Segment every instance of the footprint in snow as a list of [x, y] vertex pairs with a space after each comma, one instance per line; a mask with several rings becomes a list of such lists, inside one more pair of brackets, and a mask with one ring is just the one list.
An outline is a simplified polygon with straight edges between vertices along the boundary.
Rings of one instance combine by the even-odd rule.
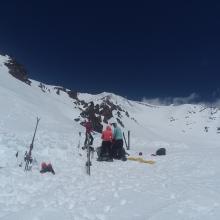
[[96, 197], [92, 197], [91, 196], [90, 201], [95, 201], [96, 199]]
[[110, 211], [111, 210], [111, 206], [106, 206], [104, 209], [105, 214], [106, 213]]
[[71, 210], [76, 206], [74, 205], [76, 204], [72, 203], [70, 205], [69, 203], [68, 209]]
[[106, 219], [104, 215], [100, 214], [98, 214], [96, 215], [97, 219], [98, 220], [105, 220]]
[[175, 194], [171, 194], [170, 197], [170, 199], [176, 199], [176, 198]]
[[117, 192], [115, 192], [114, 195], [115, 198], [118, 198], [119, 196]]
[[122, 205], [122, 206], [126, 204], [128, 202], [125, 200], [121, 200], [120, 205]]

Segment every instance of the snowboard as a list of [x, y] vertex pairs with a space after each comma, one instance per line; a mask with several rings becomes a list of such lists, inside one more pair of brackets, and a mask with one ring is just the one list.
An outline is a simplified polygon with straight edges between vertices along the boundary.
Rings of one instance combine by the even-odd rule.
[[128, 157], [127, 159], [132, 161], [136, 161], [142, 163], [152, 164], [157, 163], [155, 161], [151, 160], [146, 160], [141, 157]]

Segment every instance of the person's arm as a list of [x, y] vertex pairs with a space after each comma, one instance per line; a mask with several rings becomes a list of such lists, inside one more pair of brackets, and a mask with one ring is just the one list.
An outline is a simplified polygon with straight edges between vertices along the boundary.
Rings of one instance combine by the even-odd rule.
[[113, 139], [113, 134], [112, 131], [110, 136], [111, 142]]
[[116, 129], [114, 129], [113, 134], [113, 139], [115, 139], [116, 133]]

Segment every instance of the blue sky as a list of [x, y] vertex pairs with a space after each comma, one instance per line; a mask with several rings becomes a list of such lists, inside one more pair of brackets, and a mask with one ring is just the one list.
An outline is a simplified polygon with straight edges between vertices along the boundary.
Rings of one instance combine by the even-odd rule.
[[31, 78], [50, 84], [54, 84], [84, 92], [97, 93], [104, 91], [111, 92], [125, 96], [131, 99], [141, 100], [143, 97], [147, 99], [174, 100], [175, 97], [189, 97], [194, 93], [197, 101], [212, 101], [219, 97], [220, 45], [220, 12], [220, 3], [216, 1], [209, 2], [205, 1], [110, 1], [82, 1], [77, 3], [73, 1], [13, 1], [1, 3], [2, 11], [0, 15], [0, 53], [6, 53], [13, 56], [27, 67]]

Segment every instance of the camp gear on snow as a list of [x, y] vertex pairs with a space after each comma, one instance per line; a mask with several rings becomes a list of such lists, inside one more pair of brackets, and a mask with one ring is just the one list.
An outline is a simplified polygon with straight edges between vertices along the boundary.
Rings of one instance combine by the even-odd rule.
[[44, 162], [41, 163], [41, 168], [40, 173], [42, 173], [51, 172], [54, 176], [55, 174], [55, 172], [51, 164], [52, 163], [47, 164]]

